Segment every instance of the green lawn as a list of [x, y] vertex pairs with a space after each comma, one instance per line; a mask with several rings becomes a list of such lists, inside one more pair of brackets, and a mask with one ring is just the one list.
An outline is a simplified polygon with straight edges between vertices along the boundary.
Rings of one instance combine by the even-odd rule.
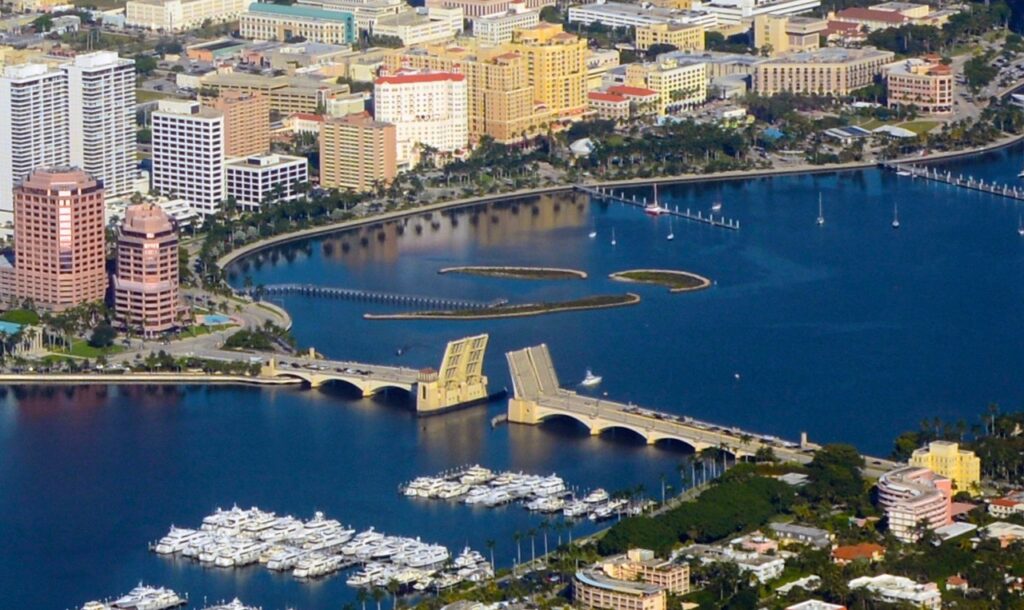
[[872, 130], [885, 124], [885, 123], [875, 118], [871, 118], [864, 122], [857, 125], [860, 127], [867, 130]]
[[3, 313], [0, 317], [0, 320], [22, 325], [34, 325], [40, 323], [40, 316], [35, 312], [30, 310], [20, 309], [14, 309]]
[[190, 338], [209, 334], [234, 327], [232, 324], [222, 324], [220, 325], [209, 326], [201, 325], [194, 325], [187, 328], [180, 332], [180, 338]]
[[58, 355], [69, 355], [74, 357], [94, 359], [100, 356], [107, 356], [124, 351], [123, 347], [118, 345], [114, 345], [104, 348], [96, 348], [89, 345], [88, 341], [83, 339], [74, 339], [72, 343], [71, 349], [66, 352], [58, 350], [51, 350]]
[[136, 89], [136, 100], [138, 103], [142, 103], [172, 98], [170, 94], [163, 92], [140, 89]]
[[897, 125], [897, 126], [914, 132], [919, 135], [929, 132], [940, 124], [940, 121], [921, 120], [916, 121], [911, 121]]

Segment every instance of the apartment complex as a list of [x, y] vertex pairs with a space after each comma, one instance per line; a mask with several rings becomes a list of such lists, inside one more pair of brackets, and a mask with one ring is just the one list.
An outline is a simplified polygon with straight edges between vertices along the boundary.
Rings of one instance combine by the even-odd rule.
[[856, 89], [872, 84], [874, 77], [881, 73], [885, 65], [892, 61], [894, 53], [869, 47], [859, 49], [823, 48], [807, 52], [796, 53], [762, 62], [755, 67], [754, 78], [754, 90], [761, 95], [773, 95], [783, 92], [828, 95], [846, 95]]
[[654, 62], [639, 64], [630, 64], [625, 67], [626, 85], [649, 89], [658, 93], [659, 99], [657, 111], [660, 116], [696, 106], [705, 102], [707, 98], [707, 69], [705, 63], [699, 59], [680, 52], [660, 54]]
[[547, 6], [553, 6], [557, 3], [554, 0], [426, 0], [425, 6], [429, 7], [452, 8], [461, 8], [466, 19], [473, 20], [478, 17], [507, 13], [516, 5], [525, 6], [526, 9], [538, 11]]
[[419, 162], [421, 152], [426, 146], [443, 154], [451, 154], [463, 151], [468, 147], [468, 124], [466, 78], [460, 73], [423, 71], [419, 72], [403, 72], [378, 78], [375, 82], [374, 95], [375, 117], [378, 121], [393, 124], [396, 129], [396, 162], [401, 167], [412, 168]]
[[298, 184], [308, 183], [308, 162], [305, 157], [268, 153], [262, 153], [231, 160], [225, 163], [226, 195], [234, 200], [241, 210], [248, 211], [257, 209], [266, 202], [291, 201], [298, 198], [300, 194]]
[[891, 471], [881, 476], [877, 482], [878, 500], [886, 515], [889, 529], [895, 537], [904, 542], [914, 542], [919, 536], [918, 527], [923, 521], [928, 528], [933, 530], [951, 523], [951, 509], [952, 481], [925, 468], [914, 466], [906, 466]]
[[818, 18], [789, 16], [785, 15], [759, 15], [753, 19], [754, 46], [774, 56], [794, 52], [812, 51], [819, 48], [821, 36], [827, 28], [827, 20]]
[[658, 586], [668, 592], [678, 595], [684, 595], [690, 592], [690, 567], [686, 562], [678, 563], [657, 559], [652, 551], [644, 549], [629, 549], [625, 555], [609, 558], [602, 562], [600, 566], [603, 572], [610, 578], [620, 580], [637, 581]]
[[198, 28], [205, 22], [219, 23], [238, 19], [254, 0], [129, 0], [125, 5], [126, 25], [131, 27], [172, 32]]
[[174, 220], [157, 204], [145, 203], [128, 207], [118, 232], [117, 245], [116, 271], [113, 277], [114, 309], [117, 321], [122, 327], [149, 337], [170, 331], [179, 325], [183, 307], [179, 290], [179, 274], [178, 229]]
[[385, 185], [394, 179], [397, 174], [396, 151], [396, 129], [394, 125], [372, 120], [366, 113], [326, 120], [320, 128], [320, 185], [326, 188], [348, 189], [361, 192], [371, 190], [379, 185]]
[[450, 40], [463, 30], [463, 15], [461, 7], [449, 8], [432, 7], [430, 8], [404, 11], [396, 14], [379, 17], [372, 32], [378, 36], [388, 36], [400, 39], [404, 46], [430, 43]]
[[285, 5], [259, 2], [251, 4], [241, 16], [239, 26], [240, 36], [244, 38], [263, 40], [289, 41], [294, 38], [302, 38], [310, 42], [334, 44], [350, 44], [357, 39], [357, 28], [354, 15], [349, 12], [330, 10], [298, 5]]
[[512, 9], [504, 13], [480, 17], [473, 20], [472, 25], [472, 31], [473, 37], [483, 44], [496, 45], [512, 42], [514, 31], [536, 26], [539, 22], [539, 11], [525, 10], [523, 3], [514, 3]]
[[36, 168], [44, 166], [67, 166], [70, 162], [69, 104], [65, 72], [41, 64], [27, 64], [6, 67], [0, 82], [0, 138], [0, 223], [8, 232], [14, 220], [13, 187]]
[[542, 104], [558, 119], [576, 118], [584, 113], [586, 106], [585, 96], [587, 72], [586, 63], [587, 39], [563, 31], [562, 25], [541, 23], [532, 28], [516, 31], [511, 48], [526, 58], [528, 78], [533, 88], [533, 100]]
[[933, 441], [925, 448], [920, 448], [914, 451], [909, 461], [909, 465], [928, 469], [943, 477], [950, 479], [956, 489], [967, 491], [975, 490], [980, 482], [981, 470], [981, 461], [972, 451], [959, 448], [959, 443], [947, 441]]
[[645, 583], [613, 579], [606, 576], [601, 572], [590, 570], [578, 570], [573, 581], [573, 601], [575, 605], [586, 610], [666, 610], [666, 593], [660, 586]]
[[671, 45], [680, 50], [704, 50], [705, 28], [700, 25], [670, 22], [639, 26], [635, 27], [635, 41], [638, 49], [645, 51], [654, 45]]
[[261, 93], [250, 93], [237, 90], [226, 90], [216, 97], [203, 100], [203, 105], [221, 113], [224, 118], [224, 153], [226, 157], [237, 157], [257, 154], [270, 150], [270, 111], [268, 95]]
[[193, 101], [160, 100], [157, 111], [152, 113], [152, 188], [164, 196], [184, 198], [198, 215], [205, 216], [217, 213], [224, 198], [224, 117], [222, 113]]
[[67, 76], [70, 144], [70, 163], [102, 182], [107, 197], [131, 194], [136, 161], [135, 104], [135, 66], [133, 60], [120, 58], [115, 52], [101, 51], [76, 56], [72, 62], [61, 67]]
[[15, 232], [14, 241], [15, 267], [5, 269], [3, 282], [5, 295], [13, 300], [31, 300], [35, 307], [49, 311], [61, 311], [84, 303], [103, 300], [107, 287], [107, 276], [105, 268], [104, 191], [101, 183], [81, 170], [68, 167], [34, 169], [14, 191], [14, 206]]
[[[887, 102], [889, 108], [914, 106], [924, 114], [945, 115], [952, 114], [954, 109], [954, 76], [950, 67], [929, 59], [910, 59], [891, 64], [886, 70]], [[959, 488], [965, 488], [956, 483]]]

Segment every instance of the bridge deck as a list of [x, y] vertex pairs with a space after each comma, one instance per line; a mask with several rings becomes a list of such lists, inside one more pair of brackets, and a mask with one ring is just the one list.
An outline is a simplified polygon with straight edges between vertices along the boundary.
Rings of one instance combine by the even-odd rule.
[[[418, 382], [419, 371], [411, 368], [346, 361], [318, 359], [298, 356], [275, 356], [278, 370], [285, 374], [291, 371], [313, 374], [344, 380], [357, 379], [390, 383], [402, 387], [411, 387]], [[202, 354], [203, 357], [227, 361], [238, 361], [257, 355], [226, 350], [210, 350]]]

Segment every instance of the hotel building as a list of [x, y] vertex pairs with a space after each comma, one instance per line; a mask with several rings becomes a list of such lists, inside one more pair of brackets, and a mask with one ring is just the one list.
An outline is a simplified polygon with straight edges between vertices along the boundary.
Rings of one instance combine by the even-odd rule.
[[157, 111], [152, 113], [152, 188], [163, 196], [184, 198], [199, 215], [206, 216], [217, 213], [225, 196], [224, 189], [224, 117], [222, 113], [193, 101], [160, 100]]
[[224, 118], [224, 153], [226, 157], [237, 157], [262, 153], [270, 150], [270, 110], [268, 96], [262, 93], [249, 93], [236, 90], [225, 90], [216, 97], [203, 100], [203, 105], [222, 114]]
[[708, 81], [706, 64], [697, 56], [689, 56], [681, 51], [659, 55], [655, 62], [626, 65], [626, 85], [633, 87], [651, 89], [659, 94], [657, 109], [659, 116], [694, 107], [705, 102], [707, 98], [707, 87]]
[[526, 59], [528, 79], [533, 88], [533, 100], [544, 105], [557, 120], [579, 118], [586, 110], [585, 96], [587, 73], [586, 61], [587, 49], [587, 39], [563, 31], [562, 25], [541, 23], [534, 27], [516, 31], [511, 48]]
[[394, 75], [382, 76], [375, 81], [374, 96], [375, 118], [379, 121], [392, 124], [396, 127], [396, 162], [401, 167], [411, 168], [418, 164], [422, 147], [430, 147], [441, 153], [456, 153], [468, 147], [468, 125], [466, 79], [463, 74], [425, 71], [421, 72], [400, 72]]
[[914, 451], [909, 461], [910, 466], [926, 468], [939, 475], [952, 480], [954, 487], [959, 490], [970, 491], [978, 488], [981, 474], [981, 462], [974, 452], [966, 449], [960, 449], [958, 443], [947, 441], [933, 441], [925, 448], [920, 448]]
[[320, 131], [320, 186], [327, 188], [350, 189], [361, 193], [392, 182], [397, 174], [396, 151], [396, 129], [394, 125], [372, 120], [366, 113], [329, 119], [322, 124]]
[[290, 201], [298, 198], [300, 194], [296, 184], [308, 183], [308, 160], [304, 157], [265, 153], [229, 160], [225, 165], [227, 197], [232, 198], [242, 210], [255, 210], [267, 202]]
[[113, 279], [114, 307], [117, 321], [124, 328], [152, 337], [171, 330], [178, 326], [183, 309], [179, 289], [179, 274], [178, 229], [174, 220], [158, 205], [151, 203], [128, 206], [118, 232], [116, 270]]
[[14, 208], [15, 232], [14, 241], [15, 267], [6, 271], [4, 281], [6, 296], [14, 300], [31, 300], [35, 307], [49, 311], [61, 311], [84, 303], [103, 300], [107, 289], [107, 276], [105, 268], [104, 193], [102, 184], [81, 170], [67, 167], [34, 169], [14, 191]]
[[899, 467], [881, 476], [877, 482], [878, 500], [886, 515], [889, 529], [896, 538], [905, 542], [914, 542], [918, 537], [917, 529], [920, 523], [924, 522], [928, 528], [933, 530], [951, 523], [951, 507], [952, 481], [925, 468], [914, 466]]
[[892, 61], [894, 53], [868, 47], [861, 49], [823, 48], [807, 52], [796, 53], [768, 60], [757, 65], [754, 72], [754, 90], [761, 95], [775, 95], [782, 92], [825, 95], [847, 95], [852, 91], [872, 84], [875, 76], [881, 74], [885, 65]]
[[273, 40], [286, 42], [298, 36], [310, 42], [344, 45], [353, 43], [357, 37], [357, 28], [354, 15], [349, 12], [330, 10], [298, 5], [286, 5], [259, 2], [251, 4], [246, 12], [241, 15], [239, 26], [240, 37], [259, 40]]

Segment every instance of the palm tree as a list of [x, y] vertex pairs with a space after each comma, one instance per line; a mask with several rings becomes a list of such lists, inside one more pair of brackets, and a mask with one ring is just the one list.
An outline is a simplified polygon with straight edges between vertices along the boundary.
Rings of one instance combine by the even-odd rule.
[[487, 539], [485, 545], [489, 551], [491, 565], [493, 570], [496, 571], [494, 556], [494, 550], [496, 546], [496, 541], [492, 539]]
[[395, 610], [397, 606], [397, 594], [400, 588], [399, 582], [393, 578], [388, 581], [386, 586], [387, 590], [390, 594], [392, 599], [392, 609]]
[[365, 588], [360, 587], [357, 591], [357, 595], [356, 596], [357, 600], [361, 605], [361, 610], [366, 610], [366, 602], [368, 598], [368, 594]]
[[544, 550], [544, 555], [546, 559], [549, 553], [548, 546], [548, 531], [551, 527], [551, 523], [546, 519], [541, 522], [539, 526], [542, 532], [543, 536]]
[[379, 587], [375, 586], [372, 588], [371, 595], [376, 603], [377, 610], [381, 610], [381, 601], [385, 595], [384, 590]]
[[516, 545], [517, 555], [517, 564], [521, 563], [521, 552], [520, 543], [522, 535], [518, 530], [514, 532], [513, 537]]
[[530, 537], [531, 545], [531, 564], [534, 564], [536, 559], [535, 554], [535, 539], [537, 531], [533, 528], [527, 531]]

